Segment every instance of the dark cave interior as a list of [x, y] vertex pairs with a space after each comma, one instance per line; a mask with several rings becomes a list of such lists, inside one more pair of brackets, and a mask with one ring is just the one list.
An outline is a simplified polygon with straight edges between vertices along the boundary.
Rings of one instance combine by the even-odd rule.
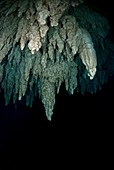
[[[102, 89], [95, 94], [87, 94], [83, 95], [75, 93], [75, 94], [70, 96], [65, 90], [63, 86], [61, 87], [60, 92], [56, 97], [56, 103], [54, 109], [54, 113], [52, 117], [52, 122], [48, 121], [45, 115], [44, 109], [42, 104], [38, 97], [35, 100], [32, 108], [26, 107], [24, 101], [25, 100], [20, 101], [15, 107], [11, 100], [10, 103], [7, 107], [4, 105], [4, 101], [2, 92], [1, 91], [0, 104], [0, 156], [2, 156], [2, 159], [0, 159], [0, 170], [4, 169], [8, 166], [11, 169], [18, 169], [18, 161], [14, 155], [23, 154], [22, 159], [22, 163], [26, 164], [24, 158], [26, 156], [35, 149], [37, 150], [39, 146], [43, 145], [43, 150], [47, 149], [45, 145], [50, 145], [51, 139], [57, 139], [58, 132], [62, 134], [67, 132], [68, 137], [68, 130], [72, 131], [79, 135], [79, 134], [86, 135], [93, 134], [106, 135], [110, 130], [110, 134], [113, 125], [112, 122], [113, 112], [114, 88], [114, 74], [105, 85], [103, 85]], [[111, 28], [110, 33], [111, 40], [114, 42], [114, 34], [113, 17], [112, 13], [113, 13], [112, 2], [108, 3], [103, 1], [93, 0], [88, 0], [84, 3], [93, 8], [104, 15], [108, 19]], [[48, 142], [44, 140], [51, 138]], [[10, 156], [12, 152], [13, 156]]]

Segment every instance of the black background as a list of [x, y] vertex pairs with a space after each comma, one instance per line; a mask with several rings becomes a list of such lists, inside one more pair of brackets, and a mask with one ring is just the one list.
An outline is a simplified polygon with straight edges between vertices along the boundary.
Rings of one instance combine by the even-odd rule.
[[[42, 155], [44, 150], [48, 150], [47, 153], [49, 153], [50, 147], [53, 145], [51, 144], [56, 142], [61, 143], [62, 139], [71, 136], [79, 141], [79, 139], [99, 138], [100, 140], [104, 136], [110, 137], [113, 127], [113, 112], [114, 88], [114, 77], [111, 77], [108, 83], [104, 84], [101, 91], [98, 91], [95, 95], [87, 94], [83, 95], [75, 93], [74, 95], [70, 96], [64, 89], [64, 85], [61, 87], [60, 92], [56, 97], [56, 103], [54, 108], [54, 112], [51, 122], [47, 120], [43, 106], [40, 100], [36, 98], [31, 109], [25, 106], [24, 100], [18, 103], [16, 110], [12, 102], [6, 107], [4, 105], [4, 99], [1, 91], [0, 104], [0, 164], [0, 168], [5, 169], [9, 168], [14, 169], [21, 167], [23, 163], [26, 168], [29, 164], [32, 168], [35, 161], [35, 157], [34, 153], [41, 157], [48, 157], [48, 155]], [[112, 41], [114, 41], [113, 30], [114, 32], [113, 21], [113, 12], [112, 5], [111, 1], [106, 2], [102, 1], [90, 0], [92, 1], [86, 1], [86, 4], [90, 6], [107, 17], [111, 27], [111, 35]]]

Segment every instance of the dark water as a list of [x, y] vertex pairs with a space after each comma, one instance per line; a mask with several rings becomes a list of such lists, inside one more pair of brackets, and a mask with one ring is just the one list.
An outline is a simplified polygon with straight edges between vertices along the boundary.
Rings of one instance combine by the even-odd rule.
[[114, 80], [104, 86], [101, 92], [94, 95], [87, 94], [84, 96], [77, 94], [70, 96], [62, 89], [60, 93], [56, 98], [56, 103], [51, 123], [47, 120], [41, 102], [37, 99], [34, 103], [32, 109], [26, 108], [22, 102], [17, 107], [17, 109], [14, 108], [13, 104], [10, 103], [10, 106], [4, 107], [3, 103], [4, 102], [0, 101], [1, 105], [0, 110], [0, 157], [1, 155], [0, 164], [1, 168], [7, 169], [8, 168], [15, 169], [19, 169], [23, 166], [27, 168], [28, 167], [34, 168], [36, 162], [37, 163], [35, 154], [41, 158], [43, 158], [43, 153], [49, 153], [54, 143], [57, 144], [59, 139], [60, 144], [64, 137], [72, 136], [76, 140], [88, 138], [98, 138], [99, 140], [104, 136], [109, 138], [111, 136], [113, 128], [113, 113], [114, 113], [113, 109], [114, 89], [113, 90], [114, 84]]

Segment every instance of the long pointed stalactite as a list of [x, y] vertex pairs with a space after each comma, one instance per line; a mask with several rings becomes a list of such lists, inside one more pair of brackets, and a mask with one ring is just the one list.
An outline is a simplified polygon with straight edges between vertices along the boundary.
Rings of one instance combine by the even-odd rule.
[[109, 63], [114, 64], [114, 49], [111, 48], [113, 45], [108, 36], [109, 28], [109, 24], [105, 17], [86, 6], [82, 0], [74, 0], [76, 1], [66, 0], [61, 1], [53, 0], [31, 0], [33, 1], [25, 0], [19, 0], [18, 2], [15, 0], [10, 1], [8, 0], [0, 1], [0, 86], [3, 91], [6, 104], [7, 105], [12, 98], [15, 105], [17, 100], [21, 100], [25, 97], [27, 106], [32, 106], [35, 97], [38, 95], [43, 103], [48, 120], [51, 120], [55, 103], [55, 97], [58, 92], [63, 82], [65, 84], [65, 88], [71, 95], [76, 91], [84, 94], [85, 92], [94, 93], [99, 89], [101, 89], [102, 86], [114, 72], [113, 66], [111, 70]]

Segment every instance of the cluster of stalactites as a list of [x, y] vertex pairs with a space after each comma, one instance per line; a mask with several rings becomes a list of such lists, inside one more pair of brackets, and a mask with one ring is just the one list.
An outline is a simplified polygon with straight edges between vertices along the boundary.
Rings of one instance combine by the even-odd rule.
[[[16, 100], [21, 100], [23, 96], [27, 95], [28, 87], [30, 93], [27, 98], [27, 106], [34, 98], [34, 94], [32, 89], [38, 89], [36, 90], [39, 94], [41, 100], [44, 105], [47, 117], [50, 121], [52, 115], [55, 102], [55, 96], [59, 91], [61, 84], [65, 81], [65, 87], [67, 91], [72, 95], [77, 86], [78, 63], [75, 62], [75, 54], [79, 53], [79, 55], [88, 72], [88, 76], [92, 79], [95, 75], [97, 63], [96, 53], [95, 52], [90, 34], [85, 30], [79, 27], [78, 23], [76, 21], [75, 17], [68, 15], [61, 18], [60, 23], [58, 26], [50, 28], [46, 37], [46, 39], [41, 48], [41, 50], [37, 51], [32, 55], [31, 52], [28, 48], [27, 43], [25, 48], [22, 51], [16, 43], [8, 55], [8, 62], [4, 68], [5, 70], [3, 79], [1, 85], [4, 90], [4, 94], [7, 105], [8, 104], [13, 93], [14, 104]], [[35, 81], [38, 81], [37, 88], [34, 88]], [[36, 96], [36, 91], [35, 93]]]
[[[14, 43], [19, 42], [20, 42], [20, 46], [21, 50], [23, 50], [26, 44], [27, 43], [28, 43], [28, 47], [33, 55], [35, 51], [39, 51], [39, 50], [42, 46], [43, 42], [45, 41], [45, 37], [48, 30], [49, 30], [50, 25], [51, 27], [59, 25], [58, 24], [59, 20], [66, 9], [70, 6], [74, 6], [78, 5], [84, 1], [82, 0], [73, 1], [67, 0], [62, 0], [64, 1], [56, 0], [30, 0], [32, 1], [26, 0], [20, 0], [18, 1], [14, 0], [8, 3], [7, 0], [6, 1], [6, 9], [7, 9], [6, 13], [4, 12], [3, 13], [4, 14], [1, 18], [0, 27], [0, 50], [3, 49], [0, 53], [0, 63], [5, 56], [5, 52], [8, 53], [8, 52]], [[6, 40], [7, 42], [6, 46], [2, 47], [5, 42]], [[13, 39], [15, 35], [15, 39], [13, 42], [12, 38], [13, 36]], [[2, 12], [2, 7], [1, 8], [1, 14]], [[5, 10], [3, 7], [3, 11], [6, 11]], [[1, 1], [1, 4], [3, 5]]]
[[16, 100], [21, 100], [23, 96], [26, 96], [26, 101], [27, 105], [32, 105], [33, 100], [37, 93], [38, 92], [42, 102], [44, 105], [47, 117], [50, 121], [52, 115], [55, 102], [55, 96], [59, 91], [61, 85], [64, 81], [66, 90], [72, 95], [77, 87], [77, 75], [79, 70], [79, 66], [75, 59], [76, 54], [78, 53], [87, 71], [87, 73], [90, 79], [93, 79], [96, 73], [97, 59], [92, 40], [90, 34], [84, 29], [79, 26], [76, 18], [70, 15], [62, 16], [64, 12], [70, 5], [75, 6], [83, 1], [73, 1], [67, 0], [62, 1], [50, 0], [29, 1], [25, 0], [18, 3], [14, 0], [11, 6], [1, 18], [0, 23], [0, 64], [6, 56], [7, 56], [7, 60], [5, 65], [0, 65], [0, 76], [1, 86], [4, 91], [4, 96], [7, 105], [12, 97], [15, 104]]
[[[102, 16], [84, 5], [78, 6], [82, 1], [80, 0], [75, 1], [65, 0], [61, 1], [51, 0], [17, 0], [1, 0], [0, 3], [0, 86], [3, 90], [6, 104], [8, 104], [12, 97], [14, 104], [18, 100], [22, 100], [23, 96], [26, 101], [26, 105], [31, 107], [35, 98], [38, 94], [44, 106], [47, 118], [51, 120], [55, 103], [55, 96], [59, 91], [62, 83], [64, 83], [66, 89], [70, 94], [74, 94], [74, 90], [83, 94], [87, 92], [92, 94], [101, 88], [104, 83], [108, 81], [109, 76], [114, 73], [113, 67], [114, 63], [113, 51], [111, 49], [111, 44], [110, 40], [106, 38], [109, 30], [109, 25], [106, 19]], [[75, 7], [67, 12], [68, 5], [71, 5]], [[97, 72], [95, 71], [97, 66]]]

